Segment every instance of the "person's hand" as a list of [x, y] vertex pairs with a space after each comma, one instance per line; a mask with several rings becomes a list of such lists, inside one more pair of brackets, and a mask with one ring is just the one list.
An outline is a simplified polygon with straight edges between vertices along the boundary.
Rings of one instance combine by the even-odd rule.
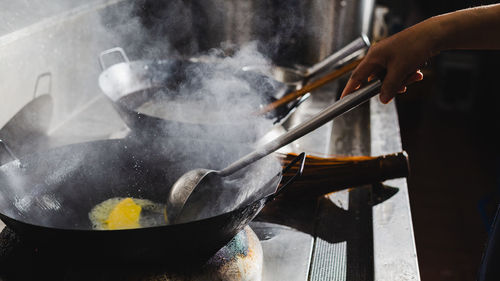
[[380, 98], [381, 102], [387, 103], [398, 94], [406, 91], [406, 86], [423, 79], [423, 75], [420, 69], [431, 56], [435, 55], [433, 43], [433, 27], [431, 23], [427, 22], [422, 22], [376, 43], [371, 46], [366, 56], [353, 72], [342, 94], [342, 97], [356, 90], [371, 79], [383, 77], [383, 82], [381, 87]]

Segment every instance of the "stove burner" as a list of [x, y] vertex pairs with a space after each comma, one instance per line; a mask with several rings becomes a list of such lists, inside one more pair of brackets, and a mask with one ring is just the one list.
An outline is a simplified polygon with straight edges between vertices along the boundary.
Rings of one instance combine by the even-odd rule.
[[261, 280], [263, 257], [262, 249], [259, 239], [250, 227], [246, 226], [243, 230], [234, 237], [227, 245], [222, 248], [202, 266], [198, 268], [191, 268], [182, 272], [168, 272], [157, 265], [139, 265], [135, 266], [114, 264], [79, 264], [71, 262], [71, 257], [62, 257], [68, 261], [68, 265], [59, 263], [49, 258], [34, 247], [23, 242], [13, 231], [6, 227], [0, 234], [0, 280], [33, 280], [37, 279], [58, 280], [179, 280]]

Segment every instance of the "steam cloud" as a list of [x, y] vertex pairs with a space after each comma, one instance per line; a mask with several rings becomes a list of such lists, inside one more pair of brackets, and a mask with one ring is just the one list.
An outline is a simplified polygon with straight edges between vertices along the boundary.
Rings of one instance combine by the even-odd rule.
[[[169, 156], [169, 149], [182, 150], [185, 157], [198, 157], [199, 168], [213, 166], [212, 159], [206, 159], [196, 151], [206, 151], [213, 148], [212, 142], [226, 143], [233, 151], [235, 147], [241, 147], [236, 153], [228, 154], [221, 151], [222, 158], [216, 168], [222, 168], [246, 153], [257, 139], [272, 128], [274, 120], [253, 114], [259, 107], [269, 103], [272, 96], [281, 90], [282, 85], [261, 73], [246, 73], [241, 70], [245, 66], [258, 66], [265, 74], [271, 64], [271, 60], [259, 51], [259, 41], [250, 41], [237, 45], [229, 41], [220, 41], [219, 45], [203, 50], [207, 43], [200, 39], [200, 27], [193, 13], [198, 13], [185, 1], [167, 1], [167, 8], [159, 9], [150, 9], [147, 16], [139, 17], [136, 6], [130, 9], [130, 19], [124, 20], [122, 25], [115, 27], [117, 34], [121, 34], [121, 45], [138, 59], [153, 64], [158, 62], [179, 60], [183, 62], [194, 58], [196, 63], [181, 64], [181, 79], [175, 88], [163, 87], [153, 94], [154, 98], [136, 108], [139, 112], [167, 120], [161, 130], [164, 132], [151, 132], [147, 135], [167, 135], [171, 138], [193, 137], [193, 129], [195, 138], [207, 142], [206, 147], [191, 147], [192, 142], [187, 141], [185, 146], [178, 143], [174, 146], [158, 153]], [[263, 191], [265, 184], [281, 170], [278, 159], [268, 157], [247, 168], [245, 174], [231, 180], [231, 184], [214, 187], [222, 190], [204, 193], [202, 200], [207, 200], [201, 218], [232, 210], [252, 198], [273, 192], [269, 190]], [[214, 4], [198, 4], [207, 12], [218, 10], [217, 5], [223, 4], [214, 0]], [[154, 80], [168, 80], [171, 74], [167, 72], [152, 73]], [[181, 165], [186, 160], [181, 158], [174, 160]], [[138, 11], [144, 11], [145, 7], [141, 6]], [[203, 142], [198, 142], [198, 146], [203, 146]]]
[[[272, 62], [262, 51], [261, 41], [237, 42], [227, 41], [201, 36], [208, 29], [195, 19], [203, 9], [195, 11], [188, 1], [162, 1], [168, 4], [168, 9], [159, 10], [152, 15], [140, 15], [148, 2], [136, 1], [123, 1], [115, 7], [106, 9], [101, 18], [101, 24], [96, 34], [108, 37], [96, 40], [95, 44], [100, 44], [104, 41], [111, 42], [125, 50], [131, 60], [146, 60], [154, 62], [172, 59], [184, 60], [195, 56], [202, 66], [187, 68], [183, 74], [191, 79], [181, 82], [173, 98], [166, 99], [171, 103], [156, 103], [156, 115], [168, 114], [168, 119], [176, 121], [174, 125], [165, 125], [161, 131], [151, 135], [162, 135], [167, 132], [170, 137], [177, 137], [181, 139], [187, 137], [185, 123], [195, 124], [198, 142], [197, 147], [192, 147], [193, 141], [175, 141], [175, 145], [169, 145], [168, 140], [160, 138], [148, 140], [154, 142], [166, 142], [156, 154], [170, 158], [172, 150], [184, 152], [176, 154], [179, 159], [169, 159], [169, 162], [176, 162], [182, 169], [197, 168], [184, 162], [192, 163], [195, 156], [198, 168], [210, 167], [221, 169], [248, 152], [254, 145], [256, 138], [272, 128], [273, 120], [265, 117], [252, 115], [261, 105], [265, 105], [272, 93], [279, 90], [280, 85], [265, 76], [240, 72], [243, 66], [258, 65], [265, 70]], [[267, 156], [247, 168], [241, 178], [233, 178], [226, 188], [214, 193], [219, 198], [212, 198], [207, 194], [209, 206], [201, 217], [229, 211], [258, 197], [273, 192], [265, 184], [279, 172], [281, 168], [278, 160]], [[46, 194], [32, 193], [26, 185], [22, 190], [12, 190], [20, 200], [17, 205], [23, 209], [30, 209], [31, 204], [65, 208], [63, 201], [48, 201]], [[76, 162], [86, 159], [77, 159], [70, 153], [60, 156], [64, 159], [70, 159], [74, 165], [65, 166], [46, 175], [47, 180], [54, 181], [72, 176], [77, 168], [80, 175], [85, 174], [91, 177], [93, 173], [91, 165]], [[211, 155], [218, 154], [217, 163], [213, 163], [213, 159], [197, 152], [213, 149], [213, 142], [227, 145], [230, 149], [210, 152]], [[213, 129], [212, 124], [232, 125], [223, 130]], [[197, 7], [218, 11], [217, 5], [224, 2], [214, 1], [215, 6]], [[161, 89], [155, 94], [158, 96], [171, 94], [168, 89]], [[21, 199], [40, 195], [40, 200], [28, 201]], [[146, 198], [156, 202], [162, 202], [166, 198]], [[163, 77], [169, 73], [158, 73]], [[68, 201], [75, 202], [75, 197]], [[210, 31], [207, 36], [215, 34]], [[11, 177], [9, 181], [17, 181]]]

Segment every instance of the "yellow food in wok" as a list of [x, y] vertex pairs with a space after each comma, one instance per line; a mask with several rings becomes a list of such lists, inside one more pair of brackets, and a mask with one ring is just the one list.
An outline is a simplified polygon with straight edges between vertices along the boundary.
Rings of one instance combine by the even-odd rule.
[[111, 212], [105, 222], [107, 225], [108, 229], [120, 229], [139, 228], [139, 218], [141, 211], [141, 206], [137, 205], [131, 198], [126, 198], [119, 202]]
[[140, 199], [127, 197], [127, 198], [116, 197], [107, 200], [95, 206], [89, 213], [89, 218], [94, 229], [104, 230], [130, 229], [135, 228], [146, 227], [166, 224], [166, 219], [164, 214], [165, 206], [145, 199]]

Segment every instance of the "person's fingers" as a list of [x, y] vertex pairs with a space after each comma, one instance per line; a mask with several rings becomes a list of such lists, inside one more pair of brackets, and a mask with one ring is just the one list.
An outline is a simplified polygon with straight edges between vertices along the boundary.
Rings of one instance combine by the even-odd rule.
[[341, 98], [342, 98], [346, 95], [358, 89], [361, 85], [361, 83], [351, 78], [350, 78], [347, 83], [342, 93]]
[[350, 93], [358, 89], [361, 85], [367, 81], [369, 77], [376, 75], [381, 69], [381, 67], [371, 63], [367, 63], [366, 61], [362, 61], [356, 68], [353, 72], [342, 93], [341, 98]]
[[422, 71], [419, 69], [417, 69], [416, 74], [419, 78], [420, 76], [419, 81], [423, 79], [424, 76], [423, 75]]
[[385, 104], [391, 101], [394, 96], [401, 90], [405, 90], [404, 87], [405, 87], [404, 82], [406, 79], [402, 71], [393, 67], [388, 69], [388, 71], [383, 81], [381, 88], [380, 96], [379, 97], [381, 102]]
[[421, 71], [419, 70], [418, 70], [414, 73], [409, 75], [406, 79], [403, 85], [397, 92], [399, 94], [405, 93], [407, 90], [407, 86], [419, 81], [420, 81], [423, 79], [423, 75]]
[[371, 74], [367, 79], [368, 82], [372, 81], [373, 79], [377, 78], [377, 75], [375, 74]]
[[[423, 75], [421, 71], [419, 70], [418, 70], [413, 73], [408, 76], [407, 76], [402, 85], [402, 86], [399, 87], [397, 91], [393, 91], [394, 88], [393, 88], [395, 84], [392, 85], [391, 86], [389, 82], [389, 87], [387, 87], [383, 90], [381, 90], [380, 98], [381, 102], [386, 103], [388, 103], [395, 95], [396, 94], [401, 94], [406, 92], [407, 90], [407, 86], [412, 84], [423, 79]], [[386, 76], [386, 77], [385, 81], [384, 79], [384, 85], [388, 80], [393, 78], [389, 77]], [[399, 78], [396, 78], [395, 81], [399, 81]], [[395, 76], [398, 77], [400, 76]]]
[[407, 86], [419, 81], [423, 80], [423, 73], [419, 70], [416, 71], [416, 72], [408, 76], [404, 83], [404, 85], [406, 85]]

